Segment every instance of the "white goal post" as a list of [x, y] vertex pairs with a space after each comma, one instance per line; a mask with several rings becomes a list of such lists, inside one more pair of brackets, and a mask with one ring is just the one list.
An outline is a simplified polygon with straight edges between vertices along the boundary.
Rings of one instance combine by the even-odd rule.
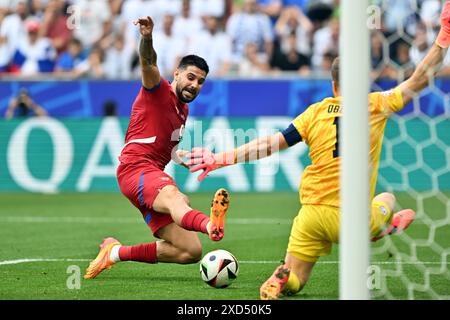
[[340, 66], [340, 87], [343, 100], [343, 112], [340, 129], [339, 140], [341, 159], [341, 202], [342, 208], [340, 238], [340, 256], [339, 283], [340, 299], [350, 300], [357, 299], [366, 300], [370, 299], [370, 293], [367, 284], [367, 271], [370, 259], [369, 234], [369, 144], [368, 97], [370, 81], [369, 70], [369, 31], [367, 27], [367, 0], [343, 0], [341, 5]]

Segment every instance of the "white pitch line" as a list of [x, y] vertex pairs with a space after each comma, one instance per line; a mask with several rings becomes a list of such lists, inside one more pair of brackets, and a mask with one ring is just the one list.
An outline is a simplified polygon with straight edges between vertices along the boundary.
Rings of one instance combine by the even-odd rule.
[[22, 259], [10, 260], [0, 261], [0, 265], [5, 265], [20, 264], [24, 263], [43, 262], [78, 262], [91, 261], [88, 259], [59, 259], [53, 258], [55, 259], [50, 258], [46, 259], [40, 258], [36, 258], [32, 259]]
[[[426, 264], [435, 265], [450, 264], [447, 262], [425, 261], [373, 261], [375, 262], [371, 262], [371, 264], [392, 265], [398, 264], [407, 265], [415, 265]], [[280, 264], [280, 261], [239, 261], [239, 263], [246, 264]], [[317, 264], [339, 264], [339, 261], [318, 261]]]
[[119, 218], [112, 218], [74, 217], [60, 217], [38, 216], [7, 216], [5, 217], [0, 217], [0, 222], [9, 223], [130, 223], [134, 224], [139, 222], [135, 219]]
[[[135, 224], [140, 223], [144, 220], [132, 218], [119, 218], [83, 217], [64, 217], [36, 216], [0, 216], [0, 222], [7, 223], [85, 223], [89, 224], [93, 223], [108, 224], [112, 223], [125, 224]], [[274, 219], [252, 218], [227, 218], [227, 224], [246, 225], [255, 225], [253, 224], [264, 225], [291, 224], [293, 220], [287, 219]]]
[[[89, 259], [67, 258], [23, 258], [25, 259], [8, 260], [0, 261], [0, 265], [9, 265], [26, 263], [43, 262], [85, 262], [92, 261]], [[415, 262], [403, 261], [400, 262], [396, 261], [376, 261], [371, 264], [391, 265], [399, 264], [406, 265], [417, 265], [421, 264], [430, 265], [439, 265], [448, 264], [448, 262], [424, 261]], [[279, 264], [281, 261], [265, 261], [261, 260], [253, 261], [248, 261], [244, 260], [238, 262], [241, 264]], [[319, 261], [318, 264], [339, 264], [339, 261]]]

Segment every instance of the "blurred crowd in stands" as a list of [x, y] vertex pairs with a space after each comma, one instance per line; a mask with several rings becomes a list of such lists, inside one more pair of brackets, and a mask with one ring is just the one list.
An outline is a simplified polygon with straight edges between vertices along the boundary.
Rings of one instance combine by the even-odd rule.
[[[198, 54], [206, 59], [210, 67], [210, 77], [259, 77], [292, 75], [299, 76], [328, 76], [332, 61], [339, 53], [339, 26], [340, 0], [0, 0], [0, 77], [44, 78], [53, 77], [68, 79], [84, 78], [101, 79], [136, 79], [140, 77], [137, 49], [139, 42], [139, 32], [133, 21], [140, 16], [151, 16], [155, 22], [154, 37], [154, 46], [158, 56], [158, 65], [162, 75], [170, 79], [180, 57], [189, 53]], [[420, 61], [432, 44], [439, 26], [440, 0], [380, 0], [371, 2], [375, 9], [380, 8], [381, 16], [377, 18], [378, 10], [368, 11], [371, 27], [371, 60], [374, 78], [385, 78], [402, 79], [409, 76], [415, 65]], [[450, 56], [447, 56], [440, 75], [450, 75]]]

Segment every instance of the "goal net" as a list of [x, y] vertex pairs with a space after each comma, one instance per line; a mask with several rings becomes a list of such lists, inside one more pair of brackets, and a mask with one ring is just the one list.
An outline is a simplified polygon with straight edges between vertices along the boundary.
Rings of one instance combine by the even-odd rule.
[[[401, 112], [392, 116], [388, 122], [385, 133], [378, 177], [377, 192], [392, 192], [397, 197], [396, 212], [402, 209], [411, 208], [416, 212], [416, 219], [404, 233], [387, 237], [373, 244], [371, 252], [371, 264], [368, 271], [368, 285], [373, 299], [450, 299], [450, 274], [449, 270], [450, 250], [450, 100], [450, 58], [448, 54], [439, 74], [421, 94]], [[443, 2], [435, 0], [409, 0], [395, 1], [385, 0], [372, 2], [375, 8], [379, 8], [382, 15], [380, 28], [371, 30], [371, 47], [372, 75], [375, 79], [372, 90], [384, 90], [407, 78], [431, 46], [435, 38], [439, 25], [439, 12]], [[379, 78], [391, 78], [397, 81], [380, 81]]]

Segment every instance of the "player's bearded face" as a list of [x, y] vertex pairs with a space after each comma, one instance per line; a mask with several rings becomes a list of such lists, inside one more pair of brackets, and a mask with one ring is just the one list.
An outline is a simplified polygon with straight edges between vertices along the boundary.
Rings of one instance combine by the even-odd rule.
[[195, 89], [193, 86], [189, 85], [183, 85], [182, 83], [178, 83], [178, 84], [176, 88], [176, 92], [179, 99], [181, 101], [184, 103], [189, 103], [193, 101], [197, 96], [199, 92], [199, 90]]
[[185, 71], [178, 73], [176, 77], [177, 81], [176, 89], [176, 93], [180, 101], [184, 103], [190, 103], [196, 98], [200, 91], [205, 80], [206, 74], [201, 70], [193, 66], [189, 66]]

